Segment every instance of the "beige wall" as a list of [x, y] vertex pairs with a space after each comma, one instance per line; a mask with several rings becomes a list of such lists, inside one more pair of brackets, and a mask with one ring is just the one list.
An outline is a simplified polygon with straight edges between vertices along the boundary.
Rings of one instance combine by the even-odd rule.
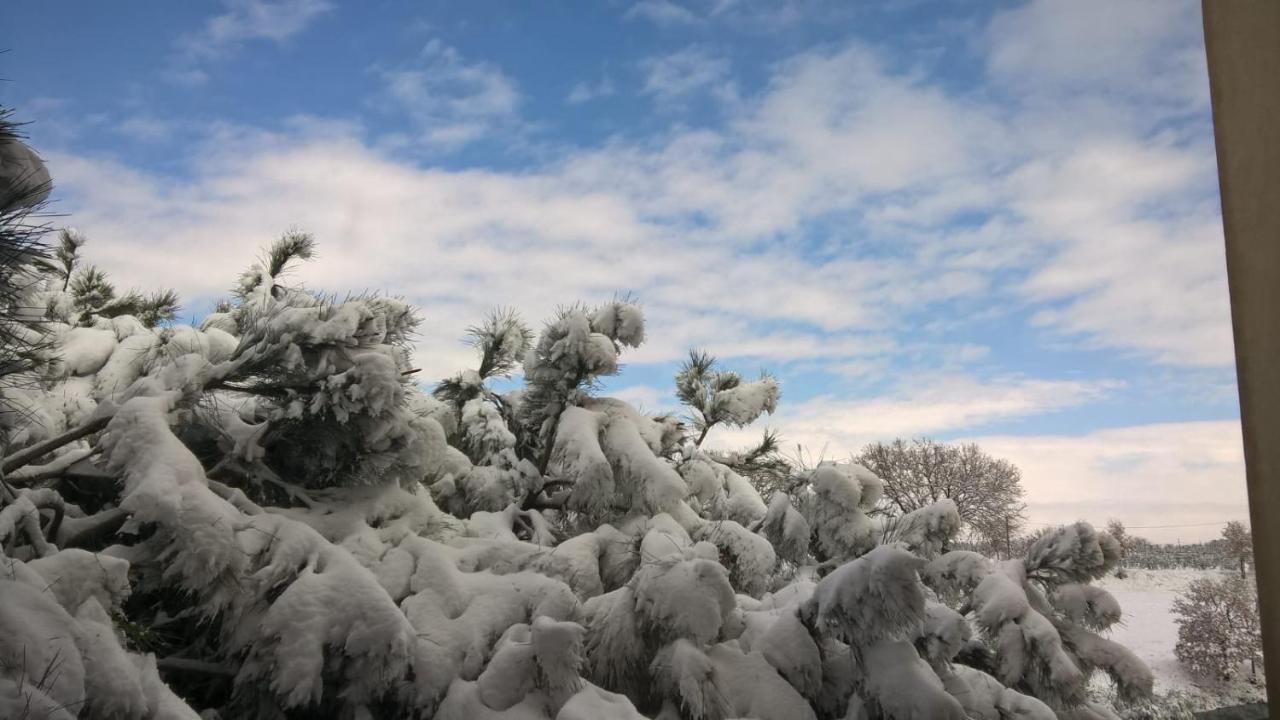
[[1272, 718], [1280, 718], [1280, 584], [1280, 0], [1202, 0], [1224, 224], [1253, 537], [1262, 612], [1264, 647]]

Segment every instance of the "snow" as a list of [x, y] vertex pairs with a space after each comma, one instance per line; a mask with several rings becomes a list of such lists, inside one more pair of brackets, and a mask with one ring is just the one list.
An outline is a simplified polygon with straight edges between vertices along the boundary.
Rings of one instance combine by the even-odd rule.
[[535, 688], [535, 658], [529, 625], [521, 623], [510, 627], [498, 642], [493, 656], [476, 681], [479, 699], [485, 707], [496, 710], [506, 710], [519, 703]]
[[1108, 637], [1133, 651], [1153, 672], [1157, 694], [1186, 688], [1195, 684], [1195, 680], [1179, 663], [1174, 652], [1177, 636], [1176, 616], [1172, 612], [1172, 603], [1177, 596], [1185, 592], [1193, 580], [1220, 577], [1220, 571], [1180, 568], [1159, 570], [1129, 569], [1127, 579], [1108, 576], [1096, 582], [1097, 586], [1106, 590], [1116, 599], [1122, 609], [1121, 621], [1111, 628]]
[[217, 363], [231, 358], [240, 343], [234, 335], [218, 327], [204, 327], [203, 332], [208, 344], [208, 351], [207, 356], [210, 362]]
[[922, 634], [924, 658], [936, 667], [950, 661], [972, 637], [972, 629], [961, 614], [944, 605], [927, 600], [925, 621]]
[[793, 507], [790, 499], [786, 494], [779, 492], [774, 494], [768, 506], [766, 516], [763, 520], [761, 531], [769, 540], [779, 557], [792, 562], [801, 562], [808, 555], [811, 531], [809, 524], [802, 514]]
[[782, 612], [759, 640], [750, 646], [750, 650], [759, 651], [768, 662], [802, 694], [809, 697], [816, 696], [821, 689], [822, 679], [822, 661], [820, 649], [800, 622], [798, 615], [794, 612]]
[[710, 508], [711, 517], [729, 519], [747, 525], [762, 519], [766, 514], [768, 509], [760, 495], [750, 481], [723, 464], [715, 463], [712, 467], [719, 481], [720, 493], [714, 496]]
[[725, 620], [735, 605], [733, 589], [724, 570], [718, 563], [703, 559], [674, 561], [667, 560], [645, 563], [636, 574], [633, 583], [635, 590], [634, 612], [638, 615], [640, 624], [650, 632], [670, 638], [689, 638], [705, 644], [716, 638]]
[[25, 387], [21, 385], [0, 387], [0, 396], [4, 406], [11, 409], [4, 412], [6, 424], [19, 423], [19, 427], [10, 437], [12, 446], [18, 447], [43, 441], [65, 430], [65, 411], [64, 404], [59, 397], [51, 393], [39, 391], [36, 387]]
[[238, 327], [234, 317], [231, 313], [219, 312], [214, 312], [206, 316], [201, 325], [201, 329], [207, 332], [212, 329], [217, 329], [232, 335], [238, 332]]
[[616, 301], [603, 305], [594, 312], [591, 318], [592, 329], [630, 347], [637, 347], [644, 341], [644, 317], [639, 307], [633, 304]]
[[614, 471], [614, 478], [624, 506], [643, 507], [653, 514], [669, 511], [687, 495], [687, 484], [671, 466], [655, 455], [638, 428], [630, 419], [615, 415], [607, 421], [600, 444]]
[[461, 421], [465, 442], [475, 458], [487, 458], [497, 454], [503, 450], [513, 448], [516, 443], [516, 437], [508, 429], [498, 409], [484, 398], [478, 397], [465, 403], [462, 408]]
[[601, 720], [605, 718], [612, 720], [646, 720], [625, 696], [607, 691], [588, 683], [584, 688], [569, 699], [556, 716], [554, 720]]
[[155, 397], [135, 397], [122, 405], [108, 427], [108, 433], [103, 443], [109, 469], [123, 474], [125, 488], [120, 506], [141, 522], [155, 522], [173, 529], [173, 538], [182, 541], [175, 544], [173, 562], [168, 571], [182, 577], [195, 589], [212, 583], [222, 572], [242, 567], [246, 559], [233, 538], [240, 513], [209, 491], [203, 469], [188, 449], [170, 432], [166, 417], [176, 399], [173, 393]]
[[530, 622], [543, 615], [559, 621], [573, 619], [580, 608], [577, 598], [563, 582], [533, 572], [519, 572], [503, 575], [486, 572], [461, 572], [448, 560], [452, 553], [448, 548], [419, 537], [407, 536], [398, 547], [414, 556], [415, 568], [410, 580], [411, 595], [399, 604], [419, 638], [414, 647], [414, 668], [419, 680], [418, 692], [430, 698], [444, 691], [455, 678], [471, 679], [479, 676], [492, 645], [513, 625]]
[[139, 717], [145, 715], [148, 703], [138, 671], [125, 651], [115, 639], [115, 630], [110, 617], [95, 598], [82, 603], [75, 615], [81, 629], [80, 643], [84, 656], [87, 705], [92, 714], [105, 717]]
[[1002, 686], [996, 679], [981, 671], [961, 665], [955, 665], [951, 667], [952, 675], [943, 679], [947, 689], [962, 705], [970, 717], [977, 720], [1057, 720], [1057, 715], [1047, 706], [1038, 700]]
[[117, 608], [130, 593], [128, 577], [129, 563], [123, 559], [99, 556], [81, 549], [73, 548], [61, 550], [51, 555], [28, 562], [28, 567], [38, 573], [61, 606], [73, 612], [91, 598], [102, 608]]
[[602, 414], [578, 407], [568, 407], [561, 413], [552, 460], [552, 466], [557, 474], [574, 482], [569, 506], [587, 512], [599, 512], [607, 507], [614, 492], [614, 472], [600, 445], [599, 437], [602, 431], [604, 418]]
[[609, 335], [593, 331], [589, 319], [581, 310], [571, 310], [549, 326], [526, 356], [524, 363], [526, 378], [531, 385], [561, 381], [566, 374], [573, 375], [582, 372], [592, 375], [611, 375], [617, 372], [617, 349]]
[[173, 358], [188, 354], [195, 354], [209, 358], [209, 340], [201, 331], [193, 327], [184, 325], [175, 325], [175, 326], [163, 329], [160, 334], [161, 344], [160, 351]]
[[110, 330], [103, 330], [86, 327], [77, 327], [68, 331], [60, 346], [63, 366], [66, 374], [73, 376], [85, 376], [94, 374], [105, 364], [116, 348], [117, 342], [115, 333]]
[[720, 555], [729, 561], [730, 577], [734, 587], [749, 595], [758, 595], [766, 589], [767, 581], [777, 561], [774, 549], [766, 538], [750, 531], [742, 525], [732, 520], [705, 522], [692, 535], [695, 540], [709, 541], [719, 549]]
[[85, 671], [82, 655], [76, 647], [74, 637], [67, 631], [75, 624], [70, 615], [48, 595], [25, 583], [0, 578], [0, 595], [4, 600], [0, 605], [0, 659], [23, 669], [17, 688], [0, 688], [0, 710], [3, 717], [24, 717], [23, 706], [27, 699], [46, 697], [61, 707], [78, 707], [85, 699]]
[[1118, 562], [1120, 555], [1120, 544], [1108, 534], [1095, 530], [1089, 523], [1078, 522], [1046, 534], [1035, 541], [1028, 551], [1027, 565], [1057, 571], [1065, 578], [1077, 581], [1087, 581], [1100, 577]]
[[837, 464], [824, 462], [812, 471], [810, 480], [818, 501], [814, 509], [812, 522], [819, 544], [826, 553], [833, 557], [851, 557], [869, 549], [875, 542], [873, 537], [876, 527], [867, 514], [880, 499], [883, 489], [883, 482], [866, 468], [852, 463]]
[[369, 351], [354, 354], [351, 358], [351, 365], [348, 369], [328, 376], [323, 382], [322, 389], [315, 393], [308, 410], [314, 414], [330, 411], [340, 422], [346, 422], [352, 415], [361, 414], [377, 417], [399, 405], [404, 392], [400, 371], [392, 359], [379, 352]]
[[975, 587], [991, 572], [992, 564], [986, 557], [971, 551], [952, 551], [930, 561], [922, 573], [929, 585], [939, 592], [966, 591]]
[[[258, 677], [269, 682], [286, 708], [318, 703], [323, 689], [322, 672], [326, 665], [346, 668], [342, 674], [348, 679], [344, 693], [348, 701], [360, 704], [369, 702], [394, 685], [404, 675], [415, 638], [414, 628], [365, 569], [350, 555], [316, 538], [306, 544], [312, 547], [307, 563], [259, 621], [250, 656], [240, 674], [247, 679]], [[279, 533], [291, 530], [282, 526], [275, 529]]]
[[1052, 605], [1075, 624], [1085, 625], [1095, 629], [1104, 629], [1111, 626], [1121, 618], [1122, 609], [1115, 597], [1102, 588], [1096, 586], [1071, 583], [1056, 588], [1052, 595]]
[[779, 398], [779, 386], [774, 378], [763, 378], [756, 381], [740, 384], [732, 388], [716, 391], [712, 398], [709, 415], [721, 418], [730, 425], [744, 426], [754, 421], [762, 414], [775, 412]]
[[890, 522], [891, 532], [887, 533], [893, 541], [901, 543], [908, 549], [924, 557], [935, 557], [941, 550], [947, 539], [953, 537], [960, 529], [961, 519], [955, 503], [951, 500], [946, 498], [901, 516]]
[[620, 689], [637, 687], [642, 673], [649, 659], [645, 653], [645, 641], [640, 632], [639, 619], [635, 611], [635, 591], [625, 586], [592, 598], [583, 604], [583, 616], [588, 628], [587, 652], [590, 677], [599, 684]]
[[864, 657], [868, 692], [886, 712], [888, 717], [898, 720], [966, 720], [966, 714], [960, 703], [946, 691], [942, 681], [919, 656], [910, 643], [902, 640], [881, 640], [867, 647]]
[[889, 546], [880, 546], [859, 558], [842, 565], [819, 582], [802, 612], [811, 617], [817, 628], [829, 630], [838, 638], [853, 645], [869, 645], [883, 638], [902, 634], [919, 625], [924, 619], [924, 597], [915, 575], [925, 562], [901, 549]]
[[729, 710], [725, 717], [755, 718], [759, 720], [816, 720], [816, 714], [804, 697], [774, 669], [760, 653], [743, 653], [735, 641], [713, 645], [706, 653], [714, 668], [713, 678], [719, 695], [724, 698]]
[[123, 338], [109, 359], [95, 377], [94, 384], [96, 394], [101, 398], [112, 398], [126, 389], [130, 384], [144, 373], [148, 364], [154, 357], [160, 342], [160, 338], [149, 330]]

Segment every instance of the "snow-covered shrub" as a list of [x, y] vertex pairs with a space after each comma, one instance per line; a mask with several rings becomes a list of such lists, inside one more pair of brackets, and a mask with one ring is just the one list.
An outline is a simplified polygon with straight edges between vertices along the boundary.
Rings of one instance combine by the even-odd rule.
[[1253, 542], [1251, 533], [1244, 524], [1238, 521], [1231, 521], [1225, 525], [1221, 534], [1226, 556], [1231, 560], [1233, 564], [1238, 566], [1241, 577], [1247, 577], [1247, 566], [1253, 562]]
[[1178, 659], [1194, 673], [1213, 680], [1229, 679], [1237, 675], [1243, 664], [1256, 659], [1261, 652], [1260, 625], [1256, 591], [1252, 579], [1229, 575], [1216, 580], [1207, 578], [1193, 580], [1185, 595], [1176, 598], [1172, 607], [1178, 626], [1178, 640], [1174, 650]]

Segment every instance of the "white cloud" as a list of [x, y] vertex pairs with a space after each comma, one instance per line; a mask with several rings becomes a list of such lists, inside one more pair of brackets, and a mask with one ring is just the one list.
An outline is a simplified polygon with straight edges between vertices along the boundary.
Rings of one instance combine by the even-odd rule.
[[676, 52], [646, 59], [639, 64], [645, 76], [642, 92], [653, 96], [662, 102], [672, 102], [704, 90], [731, 92], [728, 82], [730, 66], [728, 59], [701, 46], [692, 46]]
[[1077, 92], [1115, 92], [1126, 96], [1207, 105], [1207, 78], [1200, 38], [1199, 5], [1191, 0], [1132, 0], [1120, 3], [1103, 0], [1080, 0], [1068, 4], [1051, 0], [1035, 0], [997, 13], [987, 30], [988, 66], [994, 76], [1027, 92], [1043, 95]]
[[[339, 126], [282, 136], [231, 132], [198, 161], [196, 177], [176, 182], [98, 160], [62, 156], [58, 178], [73, 198], [71, 210], [116, 272], [143, 280], [161, 276], [190, 296], [219, 292], [253, 251], [281, 229], [298, 223], [316, 232], [326, 253], [307, 276], [321, 288], [395, 288], [444, 318], [428, 326], [427, 341], [451, 345], [463, 326], [494, 303], [517, 303], [536, 321], [558, 303], [634, 290], [646, 302], [655, 331], [634, 362], [673, 359], [690, 345], [708, 346], [729, 357], [806, 358], [857, 374], [883, 360], [855, 348], [867, 336], [916, 331], [903, 317], [930, 314], [927, 327], [946, 327], [949, 301], [965, 299], [964, 321], [979, 322], [992, 307], [1033, 307], [1041, 324], [1091, 344], [1126, 348], [1171, 364], [1210, 365], [1229, 362], [1229, 326], [1212, 210], [1195, 199], [1211, 161], [1204, 148], [1153, 136], [1085, 134], [1068, 143], [1051, 126], [1047, 137], [998, 105], [954, 96], [919, 75], [890, 72], [876, 54], [857, 44], [797, 55], [775, 67], [763, 91], [735, 102], [726, 125], [565, 151], [560, 161], [518, 172], [446, 171], [390, 159], [362, 139], [358, 128]], [[406, 141], [446, 150], [519, 124], [520, 91], [497, 66], [468, 60], [437, 40], [410, 66], [376, 70], [386, 83], [384, 98], [414, 118], [418, 136]], [[726, 61], [697, 46], [682, 52], [696, 72], [657, 72], [654, 89], [695, 77], [727, 81]], [[813, 220], [844, 212], [862, 220], [847, 230], [828, 222], [821, 253], [798, 243]], [[967, 231], [952, 227], [951, 217], [968, 210], [995, 214], [991, 223]], [[216, 274], [203, 259], [214, 249], [230, 266]], [[140, 245], [154, 247], [172, 272], [135, 251]]]
[[149, 115], [136, 115], [127, 118], [117, 124], [114, 129], [119, 133], [136, 141], [143, 142], [154, 142], [166, 140], [171, 137], [174, 128], [172, 122]]
[[180, 47], [192, 55], [203, 58], [214, 57], [228, 51], [249, 40], [267, 40], [278, 43], [283, 42], [305, 30], [315, 19], [334, 8], [327, 0], [228, 0], [226, 12], [208, 19], [200, 32], [183, 37], [179, 42]]
[[[729, 126], [721, 131], [696, 130], [676, 133], [657, 146], [616, 146], [574, 154], [567, 161], [567, 171], [587, 187], [622, 187], [655, 213], [669, 216], [698, 214], [708, 219], [716, 239], [730, 238], [742, 242], [796, 230], [802, 223], [823, 213], [856, 208], [869, 213], [891, 199], [886, 193], [932, 196], [951, 179], [981, 186], [991, 183], [978, 177], [988, 169], [984, 157], [998, 149], [1003, 127], [980, 108], [950, 101], [945, 94], [909, 78], [887, 72], [868, 50], [854, 44], [835, 53], [806, 53], [779, 67], [765, 93], [739, 102]], [[837, 235], [848, 255], [857, 255], [859, 249]], [[989, 195], [974, 196], [990, 202]]]
[[715, 429], [708, 441], [724, 447], [742, 446], [758, 435], [760, 425], [780, 428], [786, 446], [800, 445], [810, 452], [828, 459], [845, 459], [871, 442], [943, 434], [994, 422], [1032, 416], [1094, 402], [1118, 386], [1111, 381], [1067, 381], [1006, 377], [983, 381], [966, 376], [903, 378], [897, 391], [871, 398], [846, 400], [823, 395], [800, 403], [783, 403], [776, 415], [759, 420], [751, 427], [743, 429]]
[[[303, 277], [326, 289], [391, 288], [422, 304], [429, 318], [423, 343], [452, 347], [462, 328], [492, 304], [516, 304], [537, 321], [563, 301], [605, 299], [617, 291], [636, 291], [653, 319], [652, 341], [629, 361], [660, 361], [677, 357], [694, 344], [725, 355], [835, 362], [864, 357], [862, 331], [888, 328], [901, 310], [981, 292], [985, 283], [976, 275], [917, 265], [913, 258], [814, 259], [800, 247], [783, 244], [743, 251], [773, 233], [793, 230], [806, 214], [840, 201], [855, 203], [864, 197], [862, 186], [888, 187], [905, 171], [893, 166], [883, 178], [873, 163], [851, 170], [813, 150], [778, 144], [785, 135], [769, 126], [779, 98], [793, 89], [793, 75], [783, 75], [744, 122], [724, 133], [677, 133], [658, 149], [616, 145], [572, 154], [562, 163], [516, 174], [478, 170], [450, 172], [390, 159], [360, 140], [358, 128], [336, 123], [294, 121], [292, 131], [281, 135], [224, 128], [207, 143], [194, 177], [184, 181], [147, 175], [108, 161], [58, 155], [54, 169], [79, 225], [92, 237], [91, 253], [126, 284], [153, 285], [161, 278], [190, 298], [220, 294], [249, 256], [282, 229], [298, 223], [317, 234], [324, 254]], [[410, 107], [422, 107], [424, 132], [457, 127], [464, 119], [486, 124], [515, 111], [519, 96], [493, 67], [464, 61], [448, 48], [433, 43], [424, 55], [426, 66], [387, 73], [395, 95]], [[865, 71], [870, 96], [897, 98], [897, 103], [931, 109], [931, 122], [956, 124], [930, 93], [872, 68]], [[825, 128], [826, 135], [854, 149], [859, 126]], [[784, 330], [762, 328], [770, 322], [801, 324]], [[867, 108], [865, 122], [876, 122], [874, 108]]]
[[[112, 162], [51, 153], [50, 162], [75, 221], [90, 237], [89, 255], [126, 286], [172, 286], [190, 300], [220, 296], [258, 249], [283, 229], [298, 223], [318, 236], [322, 254], [297, 277], [316, 287], [338, 292], [384, 287], [420, 303], [427, 319], [419, 349], [424, 379], [453, 372], [466, 353], [456, 346], [464, 328], [493, 305], [514, 304], [536, 323], [565, 301], [609, 299], [616, 291], [636, 290], [650, 318], [649, 343], [624, 358], [629, 362], [656, 362], [679, 358], [689, 346], [703, 346], [726, 357], [750, 356], [781, 361], [862, 357], [892, 349], [883, 338], [853, 332], [875, 314], [848, 301], [852, 269], [842, 264], [816, 265], [785, 248], [748, 262], [736, 257], [733, 246], [689, 247], [678, 233], [645, 218], [624, 195], [588, 192], [559, 176], [425, 170], [383, 157], [346, 135], [343, 128], [317, 125], [303, 141], [228, 132], [212, 143], [201, 175], [187, 184], [149, 175]], [[844, 329], [835, 333], [801, 329], [765, 332], [757, 325], [763, 317]], [[745, 295], [737, 289], [755, 285], [762, 289]]]
[[[1144, 527], [1132, 531], [1156, 542], [1197, 541], [1216, 537], [1224, 520], [1248, 520], [1240, 422], [1228, 420], [1155, 424], [1101, 430], [1081, 435], [973, 436], [957, 438], [955, 442], [976, 442], [985, 452], [1012, 462], [1021, 469], [1031, 527], [1085, 520], [1100, 525], [1115, 516], [1130, 526], [1179, 526], [1175, 527]], [[785, 449], [803, 448], [806, 460], [847, 458], [871, 442], [931, 435], [948, 435], [987, 423], [1038, 415], [1058, 409], [1090, 404], [1115, 388], [1115, 383], [1060, 381], [1008, 378], [980, 382], [962, 376], [938, 380], [924, 379], [917, 386], [907, 379], [900, 391], [871, 399], [849, 400], [821, 397], [800, 403], [783, 403], [775, 417], [765, 417], [746, 429], [715, 428], [707, 440], [713, 447], [738, 448], [757, 440], [762, 426], [780, 429]]]
[[1065, 523], [1083, 519], [1098, 525], [1115, 516], [1130, 526], [1178, 525], [1183, 527], [1134, 529], [1133, 533], [1158, 542], [1197, 541], [1217, 536], [1223, 520], [1248, 520], [1246, 488], [1240, 422], [1229, 420], [1157, 424], [1102, 430], [1079, 436], [997, 436], [972, 439], [992, 455], [1010, 460], [1021, 469], [1027, 496], [1029, 520], [1035, 523]]
[[861, 9], [858, 3], [832, 3], [825, 0], [688, 0], [681, 2], [670, 0], [639, 0], [627, 8], [622, 17], [629, 20], [645, 20], [665, 29], [683, 29], [715, 22], [751, 32], [776, 32], [778, 28], [803, 22], [846, 22]]
[[386, 96], [395, 110], [406, 113], [420, 134], [414, 139], [430, 148], [445, 150], [455, 149], [480, 139], [499, 127], [510, 126], [517, 122], [521, 95], [515, 82], [498, 67], [489, 63], [468, 61], [455, 49], [435, 39], [426, 44], [417, 60], [409, 66], [379, 71]]
[[173, 66], [167, 70], [166, 77], [177, 84], [195, 86], [204, 84], [208, 78], [207, 73], [195, 66], [202, 62], [222, 57], [234, 51], [247, 42], [258, 40], [282, 43], [302, 32], [319, 17], [332, 10], [334, 6], [327, 0], [226, 0], [226, 11], [209, 18], [199, 31], [183, 35], [176, 43], [177, 56]]
[[1009, 179], [1021, 189], [1011, 204], [1023, 214], [1024, 226], [1053, 257], [1033, 270], [1022, 289], [1030, 299], [1056, 302], [1036, 315], [1035, 322], [1087, 339], [1087, 344], [1137, 350], [1166, 363], [1202, 366], [1230, 365], [1233, 355], [1221, 222], [1215, 204], [1194, 192], [1212, 182], [1212, 158], [1184, 149], [1125, 143], [1110, 143], [1098, 146], [1084, 146], [1058, 160], [1029, 163]]
[[1005, 178], [1009, 208], [1018, 213], [1021, 229], [1050, 259], [1033, 267], [1022, 292], [1032, 301], [1049, 301], [1034, 320], [1091, 346], [1127, 349], [1172, 365], [1228, 366], [1233, 357], [1215, 161], [1207, 112], [1208, 87], [1196, 5], [1188, 0], [1121, 3], [1089, 2], [1066, 4], [1040, 0], [997, 14], [988, 31], [990, 76], [1012, 94], [1021, 107], [1018, 135], [1030, 158]]
[[630, 385], [609, 389], [602, 394], [625, 401], [645, 413], [656, 414], [673, 411], [675, 405], [670, 389], [656, 387], [645, 385]]
[[607, 75], [594, 82], [583, 81], [575, 84], [566, 97], [566, 102], [572, 105], [579, 105], [600, 98], [612, 96], [616, 93], [616, 89], [612, 81]]
[[669, 0], [640, 0], [629, 7], [623, 16], [628, 19], [643, 19], [659, 25], [688, 25], [700, 23], [701, 19], [687, 8]]

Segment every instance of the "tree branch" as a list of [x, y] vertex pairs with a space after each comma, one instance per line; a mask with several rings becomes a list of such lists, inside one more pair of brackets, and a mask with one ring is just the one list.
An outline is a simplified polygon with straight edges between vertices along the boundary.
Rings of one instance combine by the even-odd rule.
[[0, 461], [0, 471], [6, 474], [26, 465], [50, 452], [101, 430], [106, 427], [111, 418], [111, 414], [107, 414], [57, 436], [36, 444], [12, 454]]
[[230, 666], [187, 658], [171, 657], [156, 658], [157, 669], [227, 676], [234, 677], [238, 672]]

